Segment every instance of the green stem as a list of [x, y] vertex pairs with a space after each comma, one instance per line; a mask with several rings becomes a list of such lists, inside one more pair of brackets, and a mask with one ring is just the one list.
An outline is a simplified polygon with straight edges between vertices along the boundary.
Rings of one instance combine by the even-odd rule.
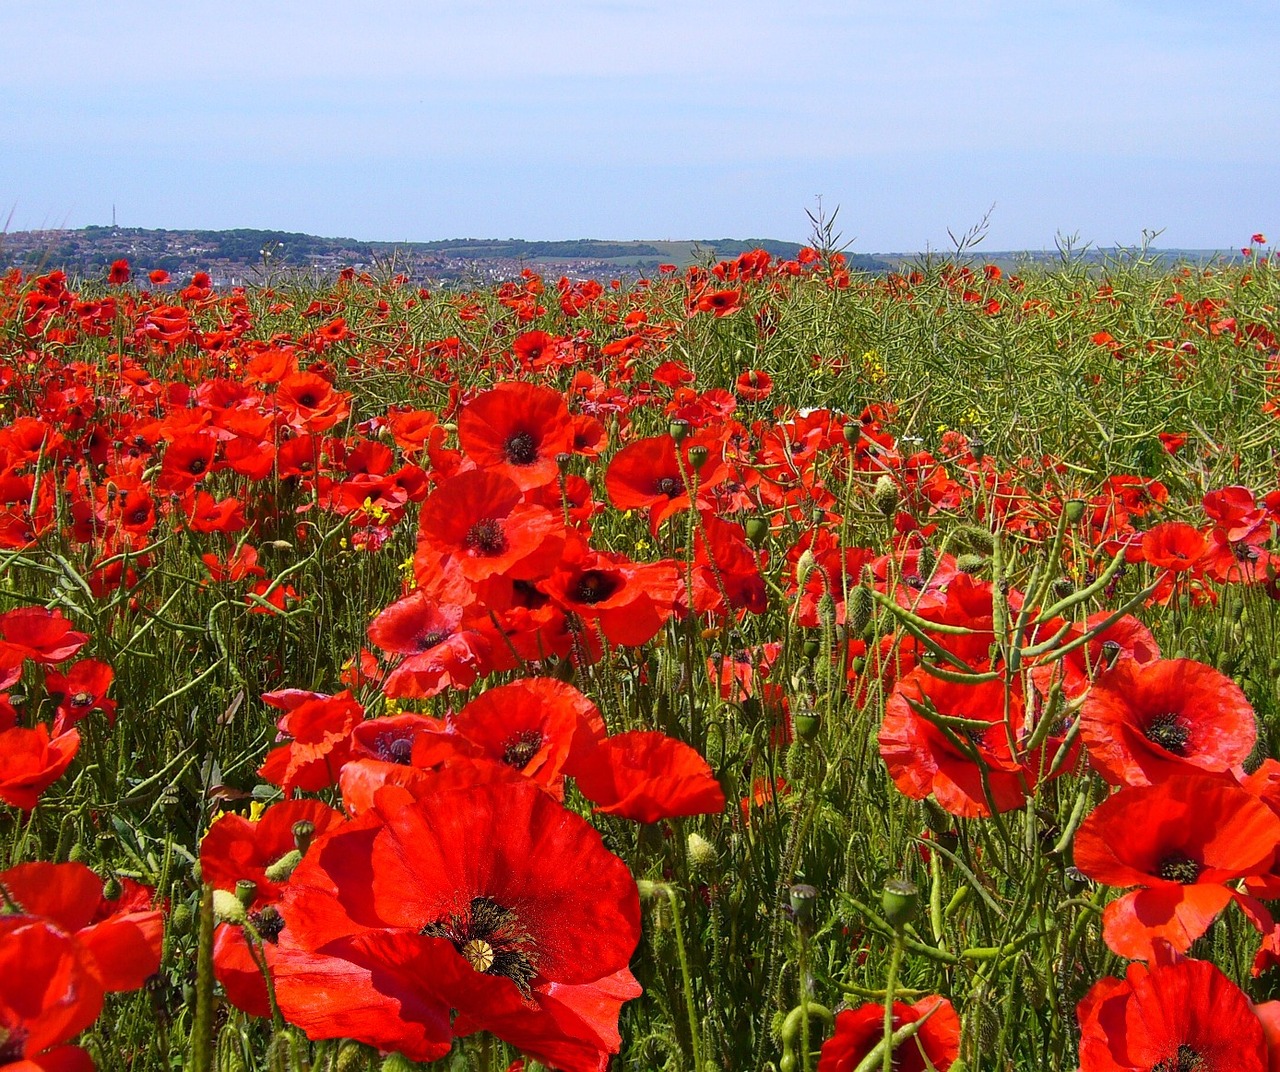
[[881, 1072], [891, 1072], [892, 1066], [894, 1042], [893, 1009], [895, 990], [904, 947], [902, 934], [898, 932], [895, 936], [885, 988]]

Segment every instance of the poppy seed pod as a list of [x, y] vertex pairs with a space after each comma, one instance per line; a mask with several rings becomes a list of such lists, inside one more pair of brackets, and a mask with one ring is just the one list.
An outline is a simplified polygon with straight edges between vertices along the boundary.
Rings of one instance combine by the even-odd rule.
[[748, 542], [755, 548], [762, 546], [770, 534], [770, 527], [766, 518], [755, 516], [747, 519], [744, 527]]
[[915, 884], [905, 879], [891, 879], [886, 882], [882, 896], [881, 903], [886, 919], [899, 933], [916, 918], [919, 908], [919, 890]]
[[796, 884], [789, 887], [789, 905], [791, 914], [796, 923], [803, 926], [811, 924], [814, 918], [818, 892], [816, 888], [808, 884]]
[[1086, 504], [1084, 500], [1077, 499], [1073, 499], [1066, 502], [1064, 506], [1064, 512], [1069, 523], [1073, 524], [1077, 523], [1082, 519], [1085, 509]]
[[968, 439], [968, 444], [969, 450], [974, 460], [978, 462], [982, 461], [986, 454], [985, 441], [975, 436]]
[[677, 418], [673, 420], [669, 423], [668, 432], [677, 445], [681, 444], [691, 431], [691, 426], [689, 421]]
[[695, 445], [690, 448], [688, 454], [689, 461], [695, 470], [700, 469], [706, 461], [708, 456], [708, 450], [706, 446], [702, 445]]

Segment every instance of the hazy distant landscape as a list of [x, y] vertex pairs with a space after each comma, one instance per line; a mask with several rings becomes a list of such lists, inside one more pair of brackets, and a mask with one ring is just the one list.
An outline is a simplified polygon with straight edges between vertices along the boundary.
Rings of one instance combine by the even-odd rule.
[[[617, 241], [589, 239], [550, 241], [463, 238], [418, 242], [367, 241], [270, 230], [242, 229], [213, 231], [90, 226], [78, 229], [29, 230], [0, 234], [0, 271], [16, 267], [28, 272], [60, 269], [87, 279], [104, 273], [111, 263], [123, 257], [137, 273], [166, 270], [176, 278], [209, 271], [218, 285], [260, 283], [281, 273], [326, 281], [347, 265], [372, 272], [402, 273], [418, 283], [474, 282], [481, 285], [516, 277], [526, 267], [543, 274], [607, 280], [622, 275], [653, 275], [664, 265], [708, 264], [760, 248], [781, 259], [794, 258], [802, 244], [767, 238], [719, 238]], [[1055, 248], [1037, 251], [972, 251], [974, 257], [1008, 270], [1030, 263], [1059, 263], [1064, 255]], [[845, 252], [851, 269], [873, 273], [892, 271], [921, 258], [922, 252], [865, 253]], [[1146, 251], [1156, 263], [1239, 260], [1239, 250], [1165, 249]], [[1125, 252], [1117, 247], [1090, 247], [1072, 254], [1090, 262], [1113, 258]]]

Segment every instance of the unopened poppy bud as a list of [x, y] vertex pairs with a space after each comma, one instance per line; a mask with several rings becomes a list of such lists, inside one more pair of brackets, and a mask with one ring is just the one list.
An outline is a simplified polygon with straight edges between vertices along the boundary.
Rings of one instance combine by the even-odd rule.
[[802, 646], [802, 653], [806, 659], [811, 660], [817, 656], [821, 649], [821, 645], [818, 639], [811, 637], [805, 640]]
[[1075, 590], [1075, 585], [1069, 578], [1063, 577], [1055, 580], [1052, 585], [1052, 590], [1055, 597], [1059, 599], [1064, 599], [1071, 595]]
[[686, 844], [687, 850], [687, 857], [690, 868], [695, 872], [711, 872], [716, 870], [719, 861], [718, 854], [713, 844], [700, 834], [695, 831], [688, 835]]
[[242, 879], [237, 881], [235, 889], [235, 896], [242, 906], [248, 908], [253, 902], [257, 895], [257, 883], [249, 879]]
[[900, 498], [898, 489], [892, 478], [887, 475], [882, 475], [875, 484], [872, 496], [874, 507], [886, 518], [892, 517], [896, 512]]
[[215, 916], [222, 921], [240, 924], [244, 922], [246, 917], [245, 907], [241, 902], [236, 894], [226, 890], [216, 889], [213, 892], [213, 907]]
[[336, 1072], [362, 1072], [367, 1067], [368, 1057], [373, 1051], [362, 1044], [348, 1039], [339, 1047], [334, 1067]]
[[286, 854], [266, 868], [265, 873], [270, 881], [277, 884], [287, 882], [302, 859], [303, 853], [295, 849]]
[[919, 906], [919, 891], [915, 884], [905, 879], [890, 879], [885, 885], [881, 901], [882, 908], [889, 923], [900, 932], [917, 917]]
[[558, 471], [563, 475], [567, 474], [571, 467], [573, 459], [572, 453], [564, 452], [560, 452], [556, 454], [555, 459]]
[[281, 539], [269, 541], [268, 546], [280, 551], [290, 551], [294, 549], [294, 545], [289, 541]]
[[170, 915], [169, 922], [170, 929], [177, 933], [185, 933], [190, 925], [194, 915], [190, 906], [183, 902], [175, 906]]
[[384, 1058], [380, 1066], [379, 1072], [413, 1072], [420, 1067], [399, 1052], [391, 1052]]
[[817, 565], [816, 557], [810, 549], [806, 549], [799, 557], [796, 563], [796, 583], [798, 588], [804, 588]]
[[921, 578], [928, 579], [934, 572], [937, 562], [937, 555], [933, 547], [928, 544], [923, 544], [919, 550], [917, 562], [917, 572]]
[[314, 823], [309, 820], [300, 820], [292, 825], [292, 830], [295, 846], [298, 852], [305, 855], [310, 845], [315, 832]]
[[637, 881], [637, 888], [639, 897], [643, 900], [647, 900], [655, 898], [662, 895], [664, 891], [664, 887], [660, 883], [656, 883], [650, 880], [641, 879]]
[[748, 541], [754, 548], [759, 548], [769, 536], [770, 527], [766, 518], [754, 516], [746, 520], [745, 530]]
[[1071, 499], [1066, 502], [1064, 506], [1064, 511], [1067, 521], [1072, 524], [1078, 523], [1082, 518], [1084, 514], [1086, 504], [1084, 500], [1078, 499]]
[[965, 554], [959, 556], [956, 561], [957, 568], [960, 572], [972, 575], [982, 574], [986, 569], [989, 560], [984, 556], [976, 554]]
[[110, 877], [104, 883], [102, 895], [105, 900], [115, 900], [119, 898], [123, 892], [121, 883], [114, 877]]
[[681, 444], [684, 440], [689, 435], [691, 428], [689, 421], [677, 418], [670, 422], [668, 430], [670, 435], [675, 441], [677, 445]]
[[869, 588], [860, 584], [850, 595], [846, 610], [849, 633], [860, 636], [870, 623], [874, 606], [874, 598]]
[[1121, 645], [1115, 641], [1109, 640], [1102, 643], [1101, 648], [1101, 653], [1107, 670], [1113, 669], [1123, 649]]
[[986, 450], [985, 441], [978, 437], [974, 436], [968, 438], [968, 448], [974, 460], [980, 463], [985, 456]]
[[847, 421], [842, 428], [842, 433], [846, 443], [851, 448], [855, 448], [861, 436], [861, 426], [855, 421]]
[[691, 447], [688, 452], [688, 459], [690, 463], [695, 470], [700, 470], [708, 458], [708, 448], [700, 444]]
[[818, 893], [816, 888], [808, 884], [796, 884], [789, 888], [789, 903], [791, 915], [795, 922], [803, 926], [811, 924], [814, 918]]

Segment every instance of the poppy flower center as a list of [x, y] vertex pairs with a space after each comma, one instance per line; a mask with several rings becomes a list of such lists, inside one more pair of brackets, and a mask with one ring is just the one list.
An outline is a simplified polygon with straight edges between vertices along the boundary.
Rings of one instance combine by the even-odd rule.
[[70, 706], [74, 708], [86, 708], [92, 706], [94, 699], [93, 693], [82, 690], [73, 694], [69, 700]]
[[453, 912], [421, 927], [420, 935], [446, 938], [477, 972], [510, 978], [525, 996], [529, 996], [532, 981], [537, 974], [533, 937], [526, 931], [515, 913], [487, 897], [472, 898], [466, 910], [460, 913]]
[[439, 629], [435, 629], [421, 634], [417, 637], [415, 646], [419, 652], [425, 652], [438, 645], [444, 641], [450, 635], [445, 630]]
[[198, 475], [204, 472], [207, 464], [205, 460], [200, 457], [196, 457], [189, 462], [187, 467], [189, 472], [194, 475]]
[[671, 476], [664, 476], [655, 481], [654, 490], [658, 493], [670, 497], [675, 497], [682, 493], [684, 489], [682, 482], [679, 478]]
[[1187, 745], [1190, 735], [1189, 728], [1177, 713], [1170, 712], [1157, 715], [1148, 725], [1144, 731], [1144, 735], [1155, 744], [1174, 755], [1185, 756], [1187, 752]]
[[505, 453], [508, 461], [515, 465], [522, 466], [531, 465], [537, 458], [537, 446], [534, 436], [528, 432], [518, 432], [509, 437], [505, 444]]
[[1184, 1043], [1179, 1045], [1176, 1054], [1160, 1061], [1152, 1066], [1151, 1072], [1194, 1072], [1204, 1066], [1204, 1058], [1195, 1051], [1190, 1045]]
[[318, 400], [317, 396], [310, 392], [305, 392], [297, 396], [297, 401], [300, 406], [308, 408], [314, 408], [317, 404]]
[[580, 602], [594, 605], [607, 599], [618, 589], [618, 582], [607, 573], [597, 570], [589, 570], [584, 572], [574, 588], [573, 593], [576, 599]]
[[1174, 853], [1160, 860], [1156, 872], [1160, 878], [1184, 885], [1190, 885], [1196, 883], [1203, 869], [1200, 863], [1181, 853]]
[[506, 548], [507, 543], [505, 535], [497, 519], [485, 518], [473, 524], [464, 538], [464, 546], [482, 556], [494, 556], [503, 552]]
[[413, 745], [412, 737], [392, 734], [383, 734], [376, 739], [375, 748], [379, 756], [384, 761], [404, 765], [410, 765]]
[[283, 917], [274, 906], [268, 905], [262, 909], [248, 914], [248, 921], [260, 937], [265, 941], [276, 944], [285, 924]]
[[25, 1056], [25, 1048], [29, 1032], [20, 1026], [9, 1029], [0, 1027], [0, 1062], [8, 1063], [22, 1061]]
[[135, 508], [128, 516], [129, 523], [140, 524], [146, 521], [149, 516], [149, 509], [144, 505]]
[[508, 765], [518, 770], [523, 770], [541, 747], [543, 740], [543, 734], [534, 728], [522, 731], [506, 741], [504, 747], [503, 762]]

